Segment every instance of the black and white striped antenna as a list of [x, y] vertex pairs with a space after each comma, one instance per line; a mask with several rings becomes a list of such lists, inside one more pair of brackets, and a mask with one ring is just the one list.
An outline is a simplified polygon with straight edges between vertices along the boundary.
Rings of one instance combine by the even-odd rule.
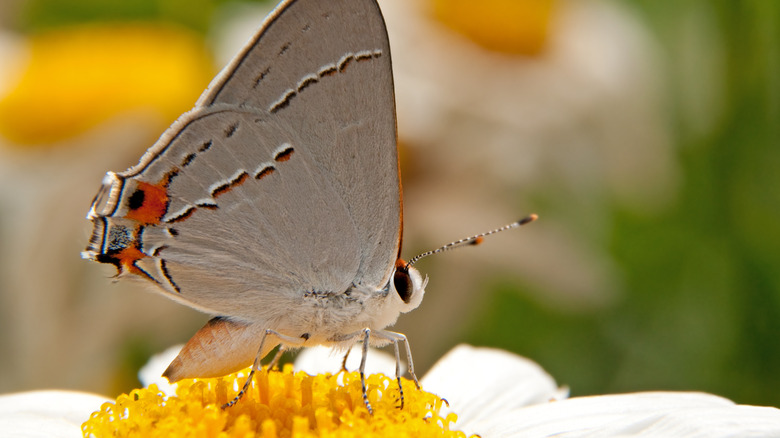
[[535, 214], [532, 214], [519, 220], [501, 227], [492, 230], [452, 242], [433, 250], [427, 251], [412, 258], [405, 266], [407, 269], [423, 258], [435, 254], [454, 249], [466, 245], [476, 245], [482, 243], [485, 237], [503, 231], [519, 227], [534, 221], [539, 217]]

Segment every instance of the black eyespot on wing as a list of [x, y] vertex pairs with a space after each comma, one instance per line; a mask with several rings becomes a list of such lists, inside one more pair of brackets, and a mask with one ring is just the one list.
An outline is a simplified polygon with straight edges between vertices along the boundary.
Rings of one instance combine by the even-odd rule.
[[409, 274], [407, 270], [402, 267], [398, 267], [394, 274], [393, 280], [396, 291], [401, 299], [406, 303], [409, 303], [413, 292], [413, 286], [412, 281]]
[[115, 254], [102, 254], [97, 254], [96, 261], [103, 263], [110, 264], [114, 265], [117, 269], [121, 270], [121, 266], [120, 259], [115, 256]]
[[143, 190], [137, 188], [128, 199], [128, 207], [130, 210], [134, 210], [138, 209], [142, 207], [145, 199], [145, 194]]

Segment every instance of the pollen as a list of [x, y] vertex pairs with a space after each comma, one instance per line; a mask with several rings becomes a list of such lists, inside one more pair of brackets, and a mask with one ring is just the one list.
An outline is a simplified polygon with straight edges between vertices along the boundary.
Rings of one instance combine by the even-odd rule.
[[413, 382], [403, 379], [404, 407], [400, 410], [400, 394], [395, 380], [382, 374], [367, 375], [367, 392], [374, 414], [368, 412], [363, 402], [359, 372], [348, 372], [312, 376], [302, 372], [294, 372], [290, 364], [281, 371], [262, 371], [256, 374], [248, 391], [236, 405], [225, 409], [220, 407], [232, 399], [243, 384], [249, 369], [225, 377], [204, 379], [186, 379], [179, 382], [176, 395], [166, 396], [154, 384], [119, 396], [116, 401], [103, 404], [82, 426], [84, 437], [125, 437], [129, 436], [172, 437], [194, 436], [201, 437], [377, 437], [381, 436], [404, 437], [465, 437], [465, 433], [454, 430], [457, 414], [440, 414], [445, 401], [433, 394], [417, 389]]

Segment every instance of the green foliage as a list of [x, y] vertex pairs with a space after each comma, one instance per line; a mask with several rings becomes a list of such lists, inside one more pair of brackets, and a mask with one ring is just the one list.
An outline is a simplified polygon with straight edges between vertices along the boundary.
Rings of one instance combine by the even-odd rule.
[[[494, 299], [472, 326], [470, 342], [504, 347], [538, 360], [560, 383], [570, 385], [574, 395], [643, 390], [701, 390], [717, 393], [741, 403], [780, 405], [780, 162], [780, 3], [760, 1], [725, 2], [627, 2], [661, 42], [669, 77], [670, 123], [674, 127], [677, 155], [683, 178], [675, 202], [662, 212], [640, 214], [620, 205], [612, 204], [610, 251], [623, 273], [623, 299], [610, 308], [573, 317], [524, 299], [518, 287], [498, 287]], [[690, 109], [701, 103], [687, 91], [699, 81], [714, 80], [717, 107], [703, 107], [710, 123], [698, 124]], [[697, 51], [681, 40], [693, 18], [707, 30]], [[690, 56], [705, 62], [691, 65]]]
[[[16, 21], [18, 26], [25, 31], [33, 31], [44, 28], [84, 22], [146, 20], [158, 20], [175, 22], [200, 32], [206, 31], [217, 6], [228, 2], [228, 0], [67, 0], [28, 0], [21, 3], [20, 17]], [[249, 0], [257, 2], [266, 2], [266, 0]]]

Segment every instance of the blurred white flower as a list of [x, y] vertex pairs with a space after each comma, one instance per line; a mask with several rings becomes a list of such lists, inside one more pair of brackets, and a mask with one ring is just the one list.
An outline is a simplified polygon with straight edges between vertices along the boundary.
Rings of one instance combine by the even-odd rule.
[[[609, 248], [615, 206], [640, 213], [657, 212], [673, 201], [677, 190], [678, 169], [666, 116], [663, 58], [652, 35], [633, 11], [617, 2], [585, 0], [553, 0], [550, 12], [537, 17], [549, 20], [539, 53], [521, 54], [489, 48], [453, 29], [455, 25], [477, 21], [466, 16], [458, 23], [447, 22], [435, 13], [435, 4], [456, 8], [450, 3], [467, 3], [466, 11], [493, 7], [497, 15], [510, 4], [535, 9], [538, 2], [487, 1], [476, 3], [429, 0], [390, 0], [381, 2], [391, 42], [396, 89], [398, 125], [405, 188], [404, 197], [405, 255], [409, 256], [467, 235], [499, 226], [530, 213], [539, 213], [540, 220], [527, 228], [487, 240], [485, 248], [428, 258], [418, 266], [432, 278], [424, 307], [443, 310], [432, 314], [423, 308], [404, 317], [396, 328], [416, 340], [422, 368], [434, 363], [436, 347], [453, 341], [453, 330], [434, 330], [430, 327], [448, 327], [453, 320], [468, 320], [491, 294], [474, 292], [498, 281], [522, 283], [524, 293], [535, 293], [534, 299], [564, 312], [589, 313], [625, 299], [619, 262], [614, 261]], [[500, 33], [495, 22], [483, 21], [482, 34]]]
[[212, 65], [200, 39], [189, 32], [165, 25], [112, 23], [64, 27], [28, 36], [0, 34], [0, 59], [4, 60], [0, 80], [0, 260], [0, 320], [4, 327], [0, 332], [0, 393], [43, 387], [69, 387], [103, 392], [124, 384], [116, 375], [133, 344], [128, 338], [156, 341], [143, 332], [163, 332], [162, 346], [202, 323], [203, 315], [156, 295], [142, 293], [134, 282], [109, 283], [116, 269], [95, 266], [78, 257], [89, 238], [90, 224], [84, 217], [106, 171], [127, 169], [177, 115], [190, 107], [211, 76]]
[[74, 391], [46, 390], [0, 395], [0, 434], [5, 437], [52, 438], [74, 438], [82, 436], [81, 425], [90, 415], [94, 411], [100, 408], [101, 404], [111, 400], [97, 395]]

